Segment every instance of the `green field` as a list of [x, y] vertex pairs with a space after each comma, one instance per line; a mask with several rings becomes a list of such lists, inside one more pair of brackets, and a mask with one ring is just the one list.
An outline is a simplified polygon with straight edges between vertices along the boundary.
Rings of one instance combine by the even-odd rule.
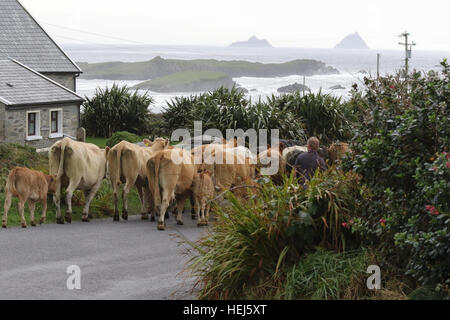
[[87, 137], [86, 140], [87, 143], [91, 143], [96, 145], [101, 148], [106, 148], [106, 143], [108, 139], [107, 138], [103, 138]]
[[231, 78], [227, 74], [219, 72], [199, 71], [187, 71], [185, 72], [179, 72], [155, 79], [143, 82], [133, 87], [133, 89], [146, 89], [157, 92], [168, 92], [199, 91], [206, 91], [213, 90], [222, 86], [232, 88], [235, 84]]

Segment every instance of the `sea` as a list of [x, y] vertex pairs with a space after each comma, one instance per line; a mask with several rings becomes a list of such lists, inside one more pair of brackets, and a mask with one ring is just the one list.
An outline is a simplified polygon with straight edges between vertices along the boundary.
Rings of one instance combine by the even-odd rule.
[[[349, 92], [353, 84], [363, 87], [363, 77], [375, 77], [377, 70], [377, 54], [380, 53], [380, 75], [395, 73], [403, 68], [405, 53], [399, 45], [399, 50], [358, 50], [336, 49], [282, 48], [243, 48], [196, 46], [123, 45], [66, 44], [62, 46], [65, 51], [74, 61], [92, 63], [116, 61], [129, 62], [145, 61], [150, 60], [157, 56], [167, 59], [212, 59], [229, 61], [236, 60], [265, 63], [281, 63], [298, 59], [312, 59], [321, 61], [339, 70], [339, 75], [321, 75], [305, 77], [298, 75], [283, 77], [265, 78], [247, 77], [233, 78], [235, 82], [249, 91], [247, 95], [252, 101], [263, 100], [276, 93], [278, 88], [295, 83], [305, 83], [312, 92], [321, 92], [338, 96], [345, 100], [349, 98]], [[410, 62], [410, 68], [425, 72], [439, 69], [440, 62], [445, 58], [450, 58], [450, 51], [436, 51], [414, 50]], [[83, 79], [77, 79], [77, 93], [83, 96], [92, 97], [97, 88], [111, 87], [114, 83], [132, 86], [143, 81], [104, 80], [100, 79], [87, 80]], [[156, 100], [150, 107], [151, 111], [157, 113], [167, 107], [167, 102], [178, 96], [188, 96], [198, 94], [191, 92], [182, 92], [164, 93], [148, 92]], [[334, 90], [330, 88], [338, 85], [345, 89]]]

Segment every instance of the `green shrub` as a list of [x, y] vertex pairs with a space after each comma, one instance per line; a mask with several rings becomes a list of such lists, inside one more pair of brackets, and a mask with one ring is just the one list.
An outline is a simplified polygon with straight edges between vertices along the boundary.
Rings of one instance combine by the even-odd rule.
[[[360, 235], [368, 245], [378, 247], [385, 253], [385, 265], [410, 275], [422, 285], [431, 286], [441, 285], [448, 286], [450, 242], [449, 229], [449, 193], [447, 160], [442, 152], [448, 151], [450, 135], [450, 67], [444, 60], [441, 72], [432, 71], [426, 74], [414, 73], [408, 81], [401, 80], [399, 76], [382, 78], [378, 81], [366, 79], [366, 89], [364, 94], [355, 94], [353, 103], [362, 105], [361, 110], [365, 110], [362, 122], [357, 127], [351, 146], [354, 158], [345, 160], [345, 167], [361, 174], [363, 184], [367, 185], [372, 195], [368, 200], [361, 204], [363, 214], [352, 226], [353, 232]], [[434, 206], [440, 214], [434, 217], [430, 206]]]
[[267, 104], [276, 109], [290, 111], [293, 115], [295, 120], [303, 123], [308, 137], [315, 136], [319, 137], [323, 143], [331, 143], [335, 141], [347, 141], [351, 136], [351, 129], [350, 122], [351, 118], [348, 119], [345, 107], [340, 98], [331, 95], [319, 93], [310, 93], [303, 95], [298, 92], [294, 93], [277, 96], [273, 96], [268, 100]]
[[132, 133], [125, 131], [121, 131], [113, 134], [106, 142], [106, 146], [107, 146], [111, 148], [122, 141], [127, 141], [131, 143], [136, 143], [142, 141], [142, 138]]
[[86, 102], [83, 105], [83, 112], [81, 118], [82, 126], [86, 129], [88, 136], [108, 138], [115, 132], [125, 130], [137, 134], [143, 134], [148, 132], [148, 121], [150, 120], [151, 114], [148, 107], [155, 101], [146, 93], [142, 95], [137, 91], [131, 92], [130, 88], [126, 86], [120, 87], [115, 84], [110, 88], [103, 89], [97, 88], [94, 98], [86, 98]]
[[276, 108], [269, 104], [260, 102], [253, 104], [247, 99], [242, 91], [237, 88], [230, 89], [221, 88], [211, 92], [189, 97], [177, 97], [168, 103], [168, 108], [164, 111], [163, 118], [166, 122], [167, 126], [171, 130], [183, 128], [193, 131], [195, 121], [202, 121], [203, 130], [212, 129], [219, 129], [225, 137], [227, 129], [241, 129], [245, 130], [252, 129], [258, 130], [263, 129], [280, 129], [280, 137], [294, 139], [305, 139], [302, 121], [293, 121], [296, 117], [286, 108]]
[[232, 299], [272, 297], [277, 296], [285, 278], [285, 272], [294, 266], [305, 253], [314, 252], [319, 245], [338, 250], [351, 246], [352, 235], [342, 224], [351, 219], [355, 205], [353, 188], [357, 185], [355, 175], [331, 171], [321, 174], [317, 174], [312, 180], [308, 189], [294, 181], [293, 176], [286, 178], [281, 186], [277, 186], [267, 178], [260, 182], [261, 189], [251, 199], [240, 201], [230, 194], [231, 207], [227, 208], [216, 207], [217, 221], [211, 233], [196, 243], [191, 243], [198, 253], [190, 260], [189, 268], [199, 280], [200, 298], [207, 299]]

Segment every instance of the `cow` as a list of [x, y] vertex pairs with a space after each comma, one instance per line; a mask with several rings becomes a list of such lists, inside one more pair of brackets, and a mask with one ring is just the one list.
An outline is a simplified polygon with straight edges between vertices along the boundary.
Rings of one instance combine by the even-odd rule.
[[347, 153], [351, 152], [347, 143], [334, 143], [329, 147], [328, 151], [329, 155], [329, 160], [330, 160], [332, 164], [342, 159], [343, 156]]
[[276, 173], [271, 176], [273, 182], [277, 184], [282, 182], [283, 177], [286, 173], [286, 161], [284, 157], [283, 157], [279, 148], [273, 147], [259, 153], [258, 158], [258, 168], [260, 169], [269, 167], [274, 164], [279, 167], [276, 168]]
[[200, 171], [194, 175], [192, 190], [194, 201], [194, 206], [196, 213], [196, 217], [198, 222], [198, 226], [207, 226], [209, 221], [210, 201], [212, 201], [215, 193], [214, 185], [209, 171]]
[[159, 208], [158, 230], [165, 230], [165, 224], [164, 219], [167, 209], [172, 201], [176, 201], [177, 205], [177, 216], [176, 220], [178, 225], [183, 225], [183, 211], [186, 200], [191, 196], [191, 189], [195, 173], [197, 172], [197, 165], [194, 164], [192, 154], [186, 150], [180, 149], [172, 149], [160, 151], [153, 155], [147, 162], [147, 174], [150, 190], [154, 200], [155, 212]]
[[64, 138], [53, 145], [49, 151], [49, 160], [50, 174], [56, 175], [56, 191], [54, 196], [54, 200], [57, 211], [56, 216], [58, 224], [64, 224], [64, 220], [61, 216], [60, 202], [61, 192], [61, 188], [66, 188], [66, 197], [67, 209], [65, 217], [66, 222], [71, 223], [72, 219], [72, 198], [74, 190], [83, 190], [85, 197], [85, 205], [83, 210], [82, 221], [89, 222], [89, 210], [90, 204], [101, 185], [106, 173], [106, 154], [104, 150], [93, 144], [75, 141], [69, 138]]
[[[158, 138], [153, 142], [149, 140], [143, 140], [147, 147], [143, 147], [130, 143], [126, 141], [122, 141], [112, 148], [106, 147], [107, 169], [107, 175], [111, 182], [113, 188], [115, 212], [114, 221], [119, 221], [118, 196], [119, 187], [121, 183], [125, 184], [122, 193], [123, 208], [122, 217], [124, 220], [128, 220], [128, 194], [133, 186], [136, 186], [141, 203], [141, 216], [142, 220], [148, 220], [148, 212], [152, 209], [150, 204], [151, 200], [149, 194], [148, 184], [146, 170], [146, 164], [149, 158], [156, 152], [164, 149], [168, 147], [169, 141], [165, 139]], [[152, 221], [154, 221], [154, 212], [152, 212]]]
[[207, 170], [212, 173], [215, 186], [222, 191], [231, 189], [234, 186], [239, 186], [245, 181], [252, 178], [254, 174], [254, 168], [243, 155], [237, 154], [234, 152], [229, 152], [227, 148], [220, 150], [216, 150], [204, 160], [204, 162], [200, 167], [200, 169]]
[[46, 222], [47, 198], [48, 193], [55, 194], [56, 180], [54, 176], [47, 175], [41, 172], [24, 168], [16, 167], [10, 171], [7, 181], [5, 189], [6, 196], [4, 206], [4, 212], [2, 222], [2, 227], [7, 228], [8, 212], [11, 206], [12, 197], [17, 197], [19, 200], [19, 212], [21, 219], [21, 223], [23, 228], [27, 227], [26, 221], [24, 217], [24, 211], [25, 203], [28, 203], [29, 208], [31, 215], [31, 224], [34, 228], [36, 226], [35, 217], [35, 206], [37, 202], [42, 202], [42, 213], [40, 221], [40, 225]]

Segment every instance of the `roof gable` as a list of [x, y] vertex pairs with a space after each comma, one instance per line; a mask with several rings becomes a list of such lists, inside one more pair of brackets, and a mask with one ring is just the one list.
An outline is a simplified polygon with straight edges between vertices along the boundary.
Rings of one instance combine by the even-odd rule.
[[0, 0], [0, 57], [11, 57], [29, 66], [39, 72], [59, 72], [80, 73], [81, 69], [70, 59], [20, 3], [16, 0]]
[[0, 102], [8, 106], [37, 105], [44, 104], [76, 102], [81, 103], [85, 100], [81, 96], [30, 68], [13, 59], [0, 59], [0, 85]]

